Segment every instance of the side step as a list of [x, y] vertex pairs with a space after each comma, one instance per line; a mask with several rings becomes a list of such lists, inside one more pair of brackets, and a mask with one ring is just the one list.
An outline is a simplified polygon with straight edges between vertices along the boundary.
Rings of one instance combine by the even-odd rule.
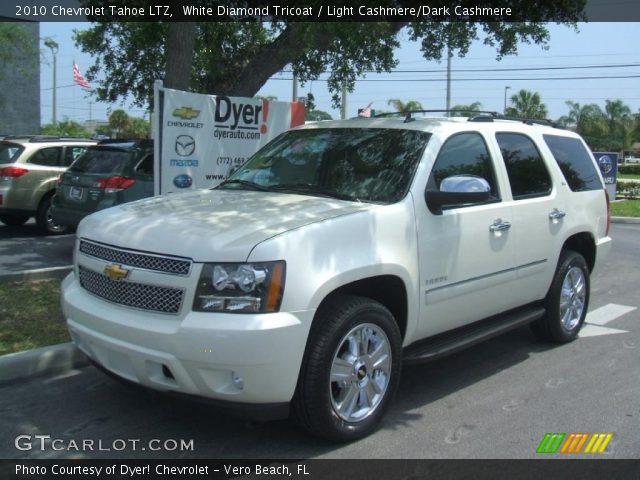
[[458, 351], [532, 322], [542, 317], [546, 310], [540, 306], [532, 306], [522, 309], [514, 310], [441, 334], [417, 342], [405, 348], [403, 354], [403, 361], [407, 364], [428, 362]]

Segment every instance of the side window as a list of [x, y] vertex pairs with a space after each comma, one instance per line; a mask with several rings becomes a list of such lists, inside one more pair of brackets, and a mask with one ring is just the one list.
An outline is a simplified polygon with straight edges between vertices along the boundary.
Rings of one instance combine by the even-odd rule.
[[552, 186], [551, 178], [540, 154], [533, 141], [525, 135], [516, 133], [496, 133], [496, 139], [500, 148], [510, 182], [513, 198], [518, 199], [546, 196], [551, 192]]
[[543, 135], [544, 140], [551, 151], [563, 174], [569, 186], [572, 191], [579, 191], [598, 190], [604, 188], [591, 156], [579, 139], [554, 135]]
[[148, 175], [153, 175], [153, 155], [149, 153], [143, 160], [139, 162], [135, 170], [138, 173]]
[[71, 165], [80, 155], [86, 151], [86, 147], [76, 146], [67, 146], [65, 149], [65, 153], [63, 161], [63, 166], [67, 167]]
[[499, 198], [492, 161], [486, 145], [481, 135], [477, 133], [460, 133], [449, 138], [441, 148], [434, 165], [427, 185], [427, 189], [439, 190], [442, 180], [448, 177], [456, 175], [470, 175], [484, 178], [490, 184], [492, 197]]
[[61, 153], [62, 147], [50, 147], [39, 150], [32, 155], [28, 161], [28, 163], [45, 166], [59, 166], [59, 160]]

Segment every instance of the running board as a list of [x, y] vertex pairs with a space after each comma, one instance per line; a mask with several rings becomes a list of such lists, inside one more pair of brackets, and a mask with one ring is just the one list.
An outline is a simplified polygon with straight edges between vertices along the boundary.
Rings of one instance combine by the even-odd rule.
[[407, 364], [429, 362], [458, 351], [532, 322], [542, 317], [546, 310], [542, 307], [536, 306], [511, 311], [441, 334], [417, 342], [405, 348], [403, 352], [403, 361]]

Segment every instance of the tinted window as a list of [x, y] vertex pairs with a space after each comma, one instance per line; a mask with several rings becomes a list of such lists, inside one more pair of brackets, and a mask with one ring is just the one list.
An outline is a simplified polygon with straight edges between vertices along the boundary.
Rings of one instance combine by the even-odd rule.
[[579, 139], [552, 135], [544, 135], [544, 140], [551, 151], [563, 174], [568, 184], [572, 191], [582, 191], [603, 189], [603, 186], [590, 154]]
[[2, 142], [0, 145], [0, 164], [11, 163], [15, 162], [16, 160], [24, 149], [25, 148], [18, 144], [8, 143]]
[[69, 167], [86, 149], [86, 147], [76, 146], [67, 146], [65, 149], [65, 154], [63, 162], [63, 165]]
[[438, 155], [428, 182], [428, 189], [440, 190], [441, 181], [448, 177], [456, 175], [470, 175], [484, 178], [490, 184], [492, 196], [498, 198], [498, 193], [491, 159], [485, 143], [481, 135], [477, 133], [462, 133], [451, 137], [444, 143]]
[[153, 175], [153, 155], [148, 155], [136, 166], [135, 170], [137, 173], [149, 175]]
[[121, 174], [126, 166], [130, 152], [117, 149], [100, 147], [102, 148], [90, 148], [75, 161], [69, 169], [71, 171], [81, 173], [112, 174]]
[[[407, 192], [415, 170], [430, 136], [425, 132], [411, 130], [391, 129], [340, 128], [336, 129], [311, 129], [286, 132], [267, 145], [250, 158], [247, 163], [231, 176], [230, 180], [254, 182], [269, 190], [317, 195], [337, 196], [353, 200], [390, 203], [400, 200]], [[239, 183], [228, 183], [221, 188], [247, 188]]]
[[44, 148], [37, 151], [29, 158], [28, 163], [40, 165], [45, 166], [60, 166], [59, 161], [62, 148], [60, 147], [51, 147], [49, 148]]
[[496, 137], [506, 166], [513, 198], [518, 199], [547, 195], [551, 192], [552, 182], [543, 160], [535, 145], [531, 139], [525, 135], [514, 133], [497, 133]]

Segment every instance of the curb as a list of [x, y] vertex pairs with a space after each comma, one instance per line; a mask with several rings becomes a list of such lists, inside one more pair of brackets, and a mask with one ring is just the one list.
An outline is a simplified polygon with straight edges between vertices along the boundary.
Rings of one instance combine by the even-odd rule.
[[89, 360], [81, 351], [77, 349], [72, 342], [45, 347], [32, 350], [4, 355], [0, 356], [0, 384], [8, 383], [17, 380], [26, 380], [30, 378], [47, 374], [58, 373], [85, 366], [89, 364]]
[[68, 273], [72, 271], [73, 266], [69, 265], [70, 266], [54, 267], [29, 270], [12, 273], [0, 274], [0, 283], [4, 282], [25, 281], [37, 280], [54, 279], [62, 280]]
[[640, 217], [612, 217], [611, 219], [612, 223], [629, 224], [640, 224]]

